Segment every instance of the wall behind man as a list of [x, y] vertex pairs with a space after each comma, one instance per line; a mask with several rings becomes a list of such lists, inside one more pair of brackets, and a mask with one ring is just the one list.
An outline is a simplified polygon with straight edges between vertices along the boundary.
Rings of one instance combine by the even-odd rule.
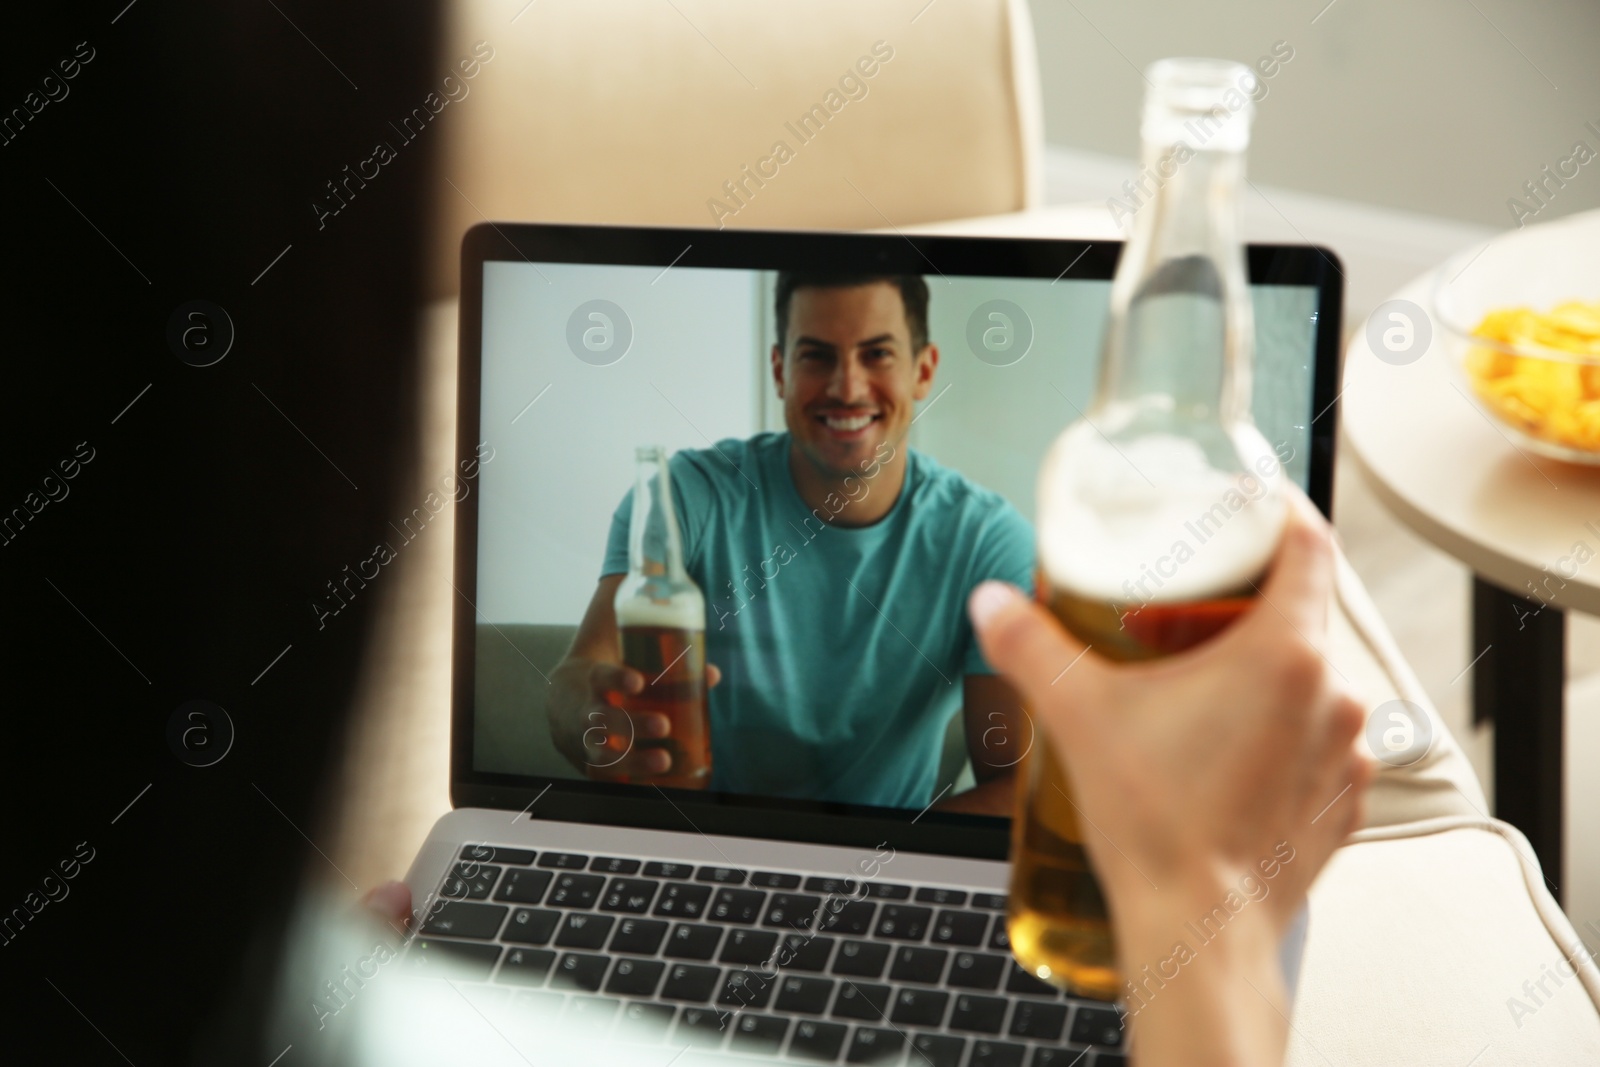
[[1516, 197], [1538, 213], [1527, 221], [1541, 221], [1600, 206], [1600, 157], [1579, 166], [1563, 188], [1550, 182], [1547, 207], [1531, 199], [1522, 186], [1572, 156], [1576, 141], [1600, 154], [1600, 67], [1593, 59], [1600, 32], [1600, 6], [1589, 0], [1551, 0], [1525, 5], [1503, 0], [1423, 0], [1402, 4], [1376, 4], [1353, 0], [1298, 0], [1292, 4], [1237, 0], [1198, 5], [1166, 0], [1123, 5], [1112, 0], [1031, 0], [1041, 62], [1047, 142], [1131, 159], [1138, 153], [1138, 111], [1146, 86], [1139, 71], [1164, 56], [1207, 55], [1253, 62], [1284, 40], [1294, 55], [1267, 83], [1267, 95], [1258, 108], [1249, 166], [1253, 181], [1501, 228], [1517, 225], [1506, 201]]

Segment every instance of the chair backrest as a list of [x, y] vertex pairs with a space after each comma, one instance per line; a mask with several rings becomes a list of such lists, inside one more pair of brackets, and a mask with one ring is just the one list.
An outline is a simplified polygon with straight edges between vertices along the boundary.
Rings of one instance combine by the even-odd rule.
[[814, 0], [794, 5], [725, 0], [455, 0], [443, 60], [453, 74], [410, 125], [428, 124], [442, 137], [432, 290], [437, 297], [456, 293], [460, 234], [484, 219], [774, 228], [872, 229], [1026, 209], [1040, 202], [1042, 121], [1034, 40], [1025, 0]]

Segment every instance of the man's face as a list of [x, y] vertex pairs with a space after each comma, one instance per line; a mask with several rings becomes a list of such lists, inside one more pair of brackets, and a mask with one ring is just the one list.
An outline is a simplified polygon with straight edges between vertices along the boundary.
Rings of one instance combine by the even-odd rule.
[[888, 282], [876, 282], [861, 286], [842, 288], [799, 288], [792, 294], [784, 347], [774, 346], [770, 359], [778, 394], [783, 401], [787, 428], [805, 455], [822, 471], [842, 477], [859, 471], [875, 454], [881, 441], [898, 446], [913, 418], [915, 402], [929, 396], [938, 359], [937, 347], [930, 344], [915, 352], [900, 291]]

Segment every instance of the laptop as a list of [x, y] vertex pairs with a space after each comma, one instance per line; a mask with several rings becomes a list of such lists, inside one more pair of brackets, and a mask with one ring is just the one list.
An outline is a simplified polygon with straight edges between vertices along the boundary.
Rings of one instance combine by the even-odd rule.
[[[855, 553], [813, 549], [796, 523], [786, 559], [741, 568], [719, 523], [748, 523], [752, 499], [806, 504], [786, 457], [814, 437], [792, 368], [780, 399], [773, 345], [795, 335], [801, 293], [842, 277], [868, 278], [940, 351], [928, 388], [904, 409], [904, 498], [919, 485], [955, 486], [992, 512], [1031, 522], [1037, 465], [1052, 438], [1090, 404], [1118, 242], [498, 224], [474, 227], [462, 244], [456, 539], [451, 811], [437, 822], [408, 874], [418, 928], [403, 957], [406, 974], [447, 977], [507, 1062], [848, 1062], [960, 1067], [1108, 1067], [1125, 1063], [1126, 1004], [1068, 996], [1022, 971], [1006, 940], [1008, 804], [963, 805], [1022, 759], [1035, 738], [1010, 739], [1011, 767], [974, 763], [963, 686], [980, 667], [957, 589], [945, 596], [871, 586], [873, 566], [916, 556], [910, 541]], [[712, 769], [695, 789], [624, 780], [551, 741], [563, 664], [624, 562], [638, 448], [667, 450], [688, 570], [706, 598], [706, 657], [723, 675], [709, 693]], [[1255, 320], [1254, 415], [1291, 475], [1325, 514], [1330, 511], [1343, 276], [1330, 252], [1310, 246], [1251, 245], [1247, 253]], [[928, 587], [979, 573], [961, 537], [949, 538]], [[906, 537], [895, 498], [879, 525]]]

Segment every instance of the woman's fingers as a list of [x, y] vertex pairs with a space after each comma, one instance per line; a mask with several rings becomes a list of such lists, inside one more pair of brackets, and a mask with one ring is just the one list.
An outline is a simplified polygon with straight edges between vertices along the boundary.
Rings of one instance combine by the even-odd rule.
[[387, 923], [403, 930], [409, 923], [411, 916], [412, 896], [408, 885], [400, 881], [389, 881], [370, 890], [364, 895], [361, 902], [362, 906]]

